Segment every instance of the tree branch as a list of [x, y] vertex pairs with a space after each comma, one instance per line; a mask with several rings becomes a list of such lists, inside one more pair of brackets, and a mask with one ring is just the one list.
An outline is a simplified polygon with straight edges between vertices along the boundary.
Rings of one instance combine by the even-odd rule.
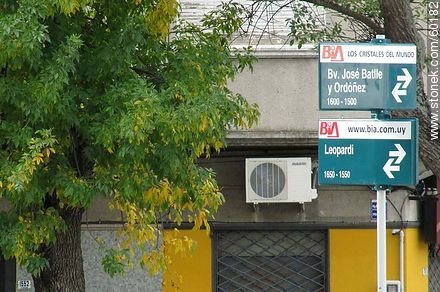
[[367, 16], [352, 10], [339, 4], [332, 0], [303, 0], [306, 2], [319, 6], [333, 10], [342, 14], [353, 18], [363, 23], [367, 26], [373, 30], [378, 34], [384, 34], [384, 28], [380, 25], [375, 22], [370, 18]]
[[82, 161], [81, 156], [82, 156], [81, 152], [81, 148], [79, 140], [79, 135], [76, 129], [77, 128], [71, 128], [70, 131], [70, 135], [72, 142], [72, 152], [74, 161], [75, 169], [76, 167], [78, 177], [82, 177]]
[[158, 74], [151, 69], [147, 68], [142, 68], [133, 66], [129, 68], [138, 74], [138, 75], [143, 76], [150, 80], [156, 87], [160, 88], [165, 82], [165, 80]]

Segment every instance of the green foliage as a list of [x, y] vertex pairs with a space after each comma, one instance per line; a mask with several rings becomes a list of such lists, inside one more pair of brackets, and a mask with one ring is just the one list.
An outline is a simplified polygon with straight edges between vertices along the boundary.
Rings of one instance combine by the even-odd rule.
[[[169, 33], [170, 25], [177, 15], [177, 9], [178, 5], [176, 0], [159, 0], [155, 6], [151, 10], [147, 12], [146, 19], [147, 26], [150, 28], [150, 34], [154, 37], [161, 38], [165, 38]], [[142, 1], [138, 0], [138, 5]]]
[[[319, 10], [311, 9], [309, 4], [296, 0], [291, 1], [292, 13], [293, 17], [287, 20], [291, 30], [290, 35], [290, 44], [296, 44], [300, 48], [305, 44], [316, 43], [323, 41], [368, 41], [375, 35], [375, 31], [357, 19], [352, 16], [329, 9], [325, 10], [326, 16], [324, 22], [319, 14]], [[336, 0], [327, 2], [335, 6], [339, 6], [344, 11], [349, 11], [355, 14], [361, 15], [369, 19], [380, 27], [382, 20], [379, 0], [368, 0], [364, 1], [354, 0]]]
[[366, 16], [373, 20], [379, 20], [381, 17], [380, 0], [336, 0], [334, 2], [345, 8], [349, 10]]
[[46, 208], [48, 209], [25, 213], [18, 216], [14, 214], [0, 214], [0, 244], [3, 254], [9, 257], [13, 256], [19, 264], [37, 276], [48, 264], [47, 260], [40, 256], [39, 249], [41, 245], [49, 245], [54, 243], [56, 239], [56, 233], [65, 231], [65, 225], [54, 208]]
[[[50, 245], [65, 228], [59, 211], [65, 208], [87, 208], [96, 194], [109, 198], [110, 206], [124, 212], [127, 223], [121, 232], [119, 249], [109, 249], [103, 261], [106, 271], [112, 275], [121, 273], [133, 254], [132, 248], [135, 244], [141, 253], [141, 265], [156, 273], [168, 262], [165, 252], [158, 240], [162, 231], [159, 223], [189, 221], [201, 228], [215, 212], [223, 199], [212, 172], [195, 164], [197, 160], [225, 147], [227, 130], [232, 127], [248, 127], [256, 122], [258, 111], [256, 105], [249, 105], [243, 97], [228, 90], [225, 83], [250, 64], [252, 59], [249, 55], [231, 51], [228, 45], [230, 35], [241, 25], [239, 5], [222, 6], [220, 10], [207, 16], [201, 26], [173, 22], [179, 9], [176, 0], [119, 1], [11, 0], [0, 5], [0, 196], [10, 203], [11, 208], [0, 222], [0, 252], [7, 257], [14, 257], [35, 276], [48, 264], [41, 253], [42, 247]], [[191, 249], [192, 243], [169, 240], [181, 250]], [[165, 37], [172, 30], [169, 40]]]
[[326, 25], [322, 23], [319, 16], [312, 10], [308, 4], [296, 1], [292, 3], [292, 13], [294, 17], [287, 19], [287, 21], [290, 27], [290, 45], [296, 44], [300, 48], [305, 44], [312, 43], [316, 43], [320, 41], [330, 41], [340, 36], [342, 30], [340, 21], [335, 22], [330, 25]]
[[129, 257], [127, 250], [119, 250], [109, 249], [107, 252], [106, 256], [103, 258], [102, 263], [103, 266], [105, 271], [112, 277], [116, 275], [123, 275], [124, 269], [127, 264], [128, 264], [127, 260]]

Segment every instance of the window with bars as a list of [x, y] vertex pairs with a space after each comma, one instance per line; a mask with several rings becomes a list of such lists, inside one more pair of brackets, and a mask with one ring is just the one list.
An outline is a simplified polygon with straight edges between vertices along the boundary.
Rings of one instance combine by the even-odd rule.
[[215, 233], [216, 256], [215, 261], [215, 284], [214, 291], [224, 292], [239, 291], [326, 291], [327, 279], [326, 249], [327, 243], [327, 236], [325, 231], [302, 231], [295, 230], [291, 231], [219, 231]]

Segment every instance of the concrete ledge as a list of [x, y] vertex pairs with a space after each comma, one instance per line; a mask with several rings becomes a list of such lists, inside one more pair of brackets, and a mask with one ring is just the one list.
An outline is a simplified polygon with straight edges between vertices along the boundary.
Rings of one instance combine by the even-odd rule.
[[[296, 46], [291, 46], [287, 44], [285, 45], [263, 45], [253, 46], [252, 54], [259, 59], [294, 59], [298, 58], [305, 59], [318, 59], [318, 53], [314, 45], [305, 45], [300, 49]], [[232, 48], [241, 51], [246, 45], [241, 46], [239, 45], [233, 45]]]
[[313, 147], [318, 145], [317, 131], [230, 131], [227, 137], [227, 143], [229, 147], [240, 146], [244, 147], [249, 146], [259, 146], [272, 147], [289, 146], [298, 147], [309, 146]]
[[[309, 222], [305, 223], [297, 222], [288, 223], [282, 222], [270, 222], [266, 223], [244, 222], [237, 223], [227, 222], [211, 222], [211, 229], [216, 230], [281, 230], [322, 229], [371, 229], [376, 228], [376, 222], [325, 222], [319, 221], [321, 222]], [[406, 228], [418, 228], [421, 226], [420, 222], [407, 221], [405, 222], [387, 222], [387, 229], [397, 229], [401, 227]]]
[[[338, 221], [320, 221], [298, 222], [234, 222], [214, 221], [210, 221], [211, 229], [218, 230], [282, 230], [305, 229], [363, 229], [376, 228], [376, 222], [360, 222]], [[88, 225], [82, 222], [81, 229], [85, 231], [116, 230], [122, 228], [123, 224], [115, 224], [115, 222], [104, 222], [100, 224], [92, 223]], [[410, 228], [419, 228], [422, 224], [417, 221], [405, 221], [401, 222], [397, 221], [387, 221], [387, 229]], [[163, 223], [163, 229], [171, 229], [175, 228], [180, 229], [191, 229], [194, 227], [194, 223], [182, 222], [180, 226], [174, 223]], [[203, 231], [205, 228], [201, 228]]]

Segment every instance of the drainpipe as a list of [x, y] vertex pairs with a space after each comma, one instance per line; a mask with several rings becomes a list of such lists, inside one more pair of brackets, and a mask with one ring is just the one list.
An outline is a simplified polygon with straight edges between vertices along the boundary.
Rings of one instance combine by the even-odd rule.
[[399, 254], [400, 252], [399, 259], [399, 270], [400, 274], [399, 277], [401, 289], [401, 292], [404, 292], [404, 231], [401, 229], [399, 232]]
[[399, 235], [399, 270], [400, 292], [404, 292], [404, 233], [403, 229], [394, 229], [392, 232], [393, 235]]

